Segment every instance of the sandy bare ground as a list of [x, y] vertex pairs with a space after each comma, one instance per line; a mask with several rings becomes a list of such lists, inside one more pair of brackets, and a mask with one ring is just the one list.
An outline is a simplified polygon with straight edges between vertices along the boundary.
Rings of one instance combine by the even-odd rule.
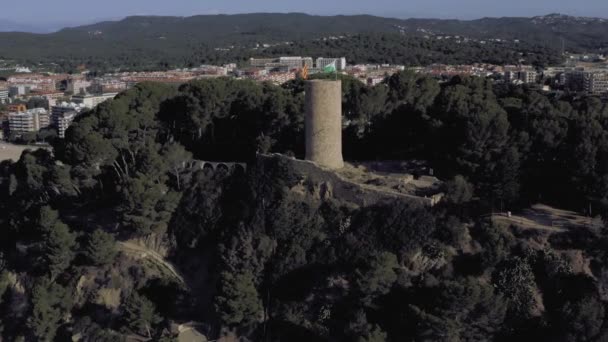
[[527, 229], [536, 229], [557, 232], [564, 231], [572, 227], [578, 227], [597, 228], [601, 226], [602, 222], [593, 218], [585, 216], [575, 212], [556, 208], [541, 204], [536, 204], [529, 208], [517, 213], [513, 213], [509, 218], [505, 213], [501, 213], [492, 215], [494, 221], [515, 225]]
[[28, 149], [32, 150], [36, 150], [40, 148], [47, 148], [43, 146], [27, 145], [18, 145], [4, 142], [0, 142], [0, 161], [9, 160], [17, 161], [20, 159], [22, 152]]
[[186, 282], [183, 276], [175, 266], [169, 262], [156, 252], [150, 249], [140, 245], [129, 242], [119, 242], [118, 245], [120, 250], [127, 254], [135, 256], [139, 258], [147, 258], [153, 262], [169, 271], [169, 273], [173, 275], [175, 279], [187, 289], [189, 290], [188, 284]]

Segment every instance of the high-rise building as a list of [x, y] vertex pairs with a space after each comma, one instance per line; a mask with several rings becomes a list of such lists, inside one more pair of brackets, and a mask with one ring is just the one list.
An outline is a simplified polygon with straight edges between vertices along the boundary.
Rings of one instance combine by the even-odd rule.
[[252, 58], [250, 60], [250, 66], [258, 68], [264, 68], [268, 70], [274, 71], [285, 72], [291, 71], [295, 69], [300, 69], [305, 66], [309, 68], [313, 68], [313, 60], [311, 57], [289, 56], [288, 57], [270, 58], [262, 58], [258, 59]]
[[504, 76], [505, 82], [509, 83], [513, 83], [517, 82], [529, 84], [530, 83], [536, 83], [538, 76], [537, 70], [530, 69], [520, 69], [516, 70], [509, 70], [505, 71]]
[[564, 85], [568, 90], [573, 91], [584, 91], [584, 77], [585, 71], [581, 68], [576, 68], [574, 69], [570, 69], [566, 71], [559, 75], [560, 84]]
[[0, 88], [0, 103], [4, 103], [8, 102], [9, 96], [9, 92], [8, 88]]
[[266, 67], [267, 64], [271, 63], [275, 63], [277, 59], [275, 58], [250, 58], [250, 66], [253, 67], [258, 68], [262, 68]]
[[88, 89], [91, 85], [91, 82], [88, 81], [83, 79], [69, 79], [68, 78], [66, 91], [71, 93], [73, 94], [77, 94], [86, 93]]
[[52, 107], [51, 118], [51, 125], [57, 129], [59, 138], [65, 138], [65, 133], [68, 128], [75, 118], [83, 111], [88, 108], [81, 104], [71, 103], [67, 103], [65, 102]]
[[301, 57], [297, 56], [299, 57], [280, 57], [278, 63], [282, 64], [287, 66], [289, 70], [295, 69], [299, 69], [305, 66], [309, 68], [313, 68], [313, 61], [311, 57]]
[[79, 113], [73, 110], [72, 111], [62, 112], [54, 117], [53, 121], [53, 126], [57, 129], [58, 137], [64, 140], [66, 131]]
[[37, 132], [41, 129], [49, 126], [49, 116], [47, 110], [42, 108], [37, 108], [22, 112], [15, 112], [9, 113], [8, 119], [9, 121], [9, 129], [11, 133], [17, 134], [21, 134], [31, 132]]
[[25, 95], [27, 95], [31, 90], [36, 89], [36, 85], [26, 84], [20, 84], [18, 85], [14, 84], [16, 85], [11, 85], [9, 88], [9, 96], [13, 97], [17, 97]]
[[583, 90], [590, 94], [598, 95], [602, 95], [608, 93], [608, 74], [605, 72], [585, 72], [583, 75]]
[[333, 64], [331, 63], [335, 63], [336, 69], [339, 70], [345, 70], [346, 68], [346, 59], [345, 57], [337, 58], [330, 58], [319, 57], [316, 61], [316, 68], [318, 69], [322, 69], [327, 66]]

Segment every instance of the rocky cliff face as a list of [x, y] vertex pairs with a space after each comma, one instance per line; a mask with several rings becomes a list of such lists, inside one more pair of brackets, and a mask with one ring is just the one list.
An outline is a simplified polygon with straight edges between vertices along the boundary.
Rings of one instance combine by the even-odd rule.
[[[399, 175], [374, 174], [370, 171], [349, 165], [340, 170], [333, 170], [324, 168], [310, 161], [299, 160], [279, 154], [260, 155], [257, 162], [258, 166], [264, 168], [264, 163], [268, 163], [274, 160], [282, 160], [291, 166], [300, 179], [299, 187], [294, 188], [294, 191], [301, 191], [308, 188], [309, 193], [320, 200], [331, 198], [350, 203], [362, 207], [397, 200], [401, 200], [411, 203], [415, 203], [431, 207], [437, 204], [443, 196], [436, 185], [432, 194], [419, 196], [417, 191], [403, 191], [397, 186], [391, 186]], [[412, 181], [410, 174], [404, 174], [400, 177], [407, 183]], [[368, 172], [371, 176], [362, 177], [360, 176]]]

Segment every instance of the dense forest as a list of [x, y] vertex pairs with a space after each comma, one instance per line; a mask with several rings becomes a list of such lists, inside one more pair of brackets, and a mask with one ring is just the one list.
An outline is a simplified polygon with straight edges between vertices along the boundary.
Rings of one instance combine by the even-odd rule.
[[228, 49], [217, 49], [207, 44], [191, 44], [163, 49], [165, 44], [142, 46], [138, 43], [126, 42], [120, 49], [108, 48], [102, 45], [97, 46], [89, 53], [65, 56], [61, 52], [48, 57], [37, 54], [17, 60], [26, 65], [39, 63], [57, 72], [74, 72], [84, 66], [94, 74], [101, 74], [118, 70], [142, 71], [151, 70], [165, 70], [186, 67], [196, 67], [202, 64], [220, 65], [235, 62], [242, 66], [248, 66], [250, 57], [306, 56], [346, 56], [350, 64], [374, 63], [379, 64], [385, 63], [412, 66], [425, 66], [436, 63], [447, 64], [461, 64], [488, 63], [500, 65], [529, 64], [542, 67], [561, 64], [563, 59], [557, 50], [542, 44], [535, 44], [523, 42], [465, 41], [457, 39], [443, 40], [412, 34], [381, 33], [375, 34], [368, 33], [342, 37], [338, 39], [308, 39], [262, 48], [254, 48], [250, 46], [234, 46]]
[[[199, 329], [212, 340], [224, 334], [252, 341], [509, 341], [517, 340], [596, 341], [607, 339], [608, 238], [604, 229], [574, 228], [550, 233], [512, 227], [489, 220], [484, 214], [503, 206], [513, 210], [539, 201], [573, 209], [593, 208], [593, 213], [606, 214], [608, 187], [608, 106], [595, 98], [565, 98], [550, 96], [525, 87], [497, 85], [486, 79], [456, 77], [445, 83], [411, 73], [399, 73], [373, 88], [343, 77], [344, 154], [346, 160], [426, 159], [445, 182], [446, 199], [431, 209], [398, 200], [363, 207], [337, 197], [319, 197], [315, 187], [285, 159], [276, 156], [260, 159], [260, 154], [275, 152], [300, 158], [303, 153], [303, 81], [297, 80], [280, 86], [228, 79], [200, 80], [176, 88], [159, 84], [140, 84], [79, 117], [68, 130], [66, 139], [53, 141], [54, 151], [25, 152], [18, 161], [0, 163], [0, 235], [0, 330], [5, 341], [116, 341], [137, 337], [141, 340], [175, 341], [174, 323], [199, 322]], [[187, 169], [192, 159], [247, 162], [247, 168], [232, 172]], [[155, 254], [166, 254], [166, 259], [159, 261]]]
[[[122, 20], [66, 29], [50, 34], [37, 34], [13, 32], [0, 32], [0, 59], [7, 59], [28, 66], [44, 66], [59, 71], [75, 71], [80, 65], [97, 72], [120, 70], [143, 70], [195, 66], [205, 63], [217, 64], [247, 61], [250, 57], [273, 56], [281, 54], [308, 55], [345, 55], [353, 62], [387, 62], [410, 65], [424, 65], [432, 63], [463, 63], [484, 61], [498, 63], [515, 63], [522, 59], [526, 63], [544, 65], [558, 61], [562, 47], [571, 52], [602, 53], [608, 46], [608, 23], [600, 19], [553, 15], [530, 18], [487, 18], [469, 21], [425, 19], [395, 19], [370, 16], [338, 16], [328, 17], [292, 13], [288, 14], [266, 14], [216, 15], [185, 17], [129, 17]], [[436, 36], [466, 37], [471, 42], [458, 44], [454, 41], [435, 41]], [[326, 43], [322, 39], [333, 36], [346, 36], [346, 41]], [[381, 61], [375, 50], [386, 52]], [[269, 49], [254, 49], [268, 43]], [[483, 39], [488, 45], [480, 44]], [[490, 41], [500, 39], [500, 43]]]

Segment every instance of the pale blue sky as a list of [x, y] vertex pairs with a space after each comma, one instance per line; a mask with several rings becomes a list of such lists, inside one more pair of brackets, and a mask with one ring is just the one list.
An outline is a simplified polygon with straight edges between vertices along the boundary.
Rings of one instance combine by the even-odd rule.
[[30, 0], [26, 1], [0, 0], [0, 8], [3, 8], [0, 18], [21, 24], [36, 25], [54, 23], [79, 24], [85, 22], [92, 22], [103, 19], [115, 19], [130, 15], [179, 15], [186, 16], [200, 14], [266, 12], [301, 12], [326, 15], [333, 14], [357, 14], [362, 13], [396, 17], [423, 17], [472, 19], [487, 16], [532, 16], [556, 12], [574, 15], [608, 17], [608, 0], [426, 0], [246, 0], [70, 0]]

